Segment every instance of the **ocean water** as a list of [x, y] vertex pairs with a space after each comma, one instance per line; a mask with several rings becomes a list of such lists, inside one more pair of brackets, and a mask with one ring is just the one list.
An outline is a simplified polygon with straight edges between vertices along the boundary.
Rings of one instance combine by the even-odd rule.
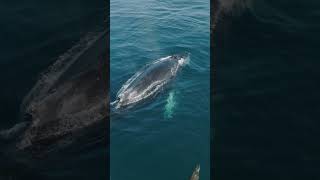
[[111, 131], [110, 136], [110, 174], [112, 180], [143, 179], [147, 180], [174, 179], [189, 179], [197, 163], [201, 165], [200, 179], [209, 179], [210, 169], [210, 118], [209, 114], [210, 94], [210, 2], [201, 0], [190, 1], [178, 0], [171, 1], [167, 0], [140, 0], [136, 1], [116, 0], [111, 0], [110, 5], [110, 94], [111, 101], [115, 100], [117, 92], [132, 75], [147, 64], [157, 59], [170, 55], [185, 52], [190, 52], [190, 61], [179, 73], [173, 84], [154, 99], [136, 108], [130, 109], [122, 113], [111, 113], [110, 127]]
[[[0, 32], [1, 45], [0, 72], [0, 82], [1, 86], [0, 95], [0, 130], [8, 128], [21, 121], [20, 105], [23, 99], [35, 84], [43, 71], [44, 71], [60, 57], [66, 54], [67, 50], [75, 46], [79, 46], [79, 41], [85, 37], [89, 37], [87, 32], [95, 32], [104, 28], [106, 16], [106, 2], [102, 1], [89, 1], [69, 0], [64, 2], [50, 1], [4, 1], [0, 2], [0, 23], [1, 27]], [[48, 162], [44, 166], [30, 169], [30, 164], [15, 164], [12, 158], [4, 159], [2, 154], [6, 146], [0, 143], [0, 179], [30, 179], [34, 180], [51, 178], [52, 179], [68, 179], [75, 178], [80, 179], [97, 178], [105, 176], [106, 163], [104, 156], [106, 147], [100, 147], [84, 150], [84, 148], [79, 147], [73, 157], [70, 156], [50, 155], [54, 160], [56, 156], [56, 161]], [[69, 56], [76, 56], [79, 54], [76, 53]]]
[[[284, 1], [270, 0], [220, 0], [214, 32], [214, 59], [215, 83], [213, 128], [214, 136], [213, 162], [214, 172], [213, 177], [218, 180], [249, 179], [320, 179], [318, 132], [319, 88], [318, 78], [320, 27], [318, 22], [320, 5], [318, 0], [301, 1], [297, 0]], [[164, 56], [182, 51], [191, 51], [191, 62], [179, 75], [173, 87], [141, 109], [112, 118], [111, 151], [111, 179], [187, 179], [198, 162], [201, 166], [201, 179], [209, 179], [209, 149], [208, 138], [209, 68], [209, 1], [135, 1], [113, 0], [111, 4], [111, 65], [111, 99], [127, 79], [146, 63]], [[70, 0], [62, 2], [52, 1], [0, 1], [0, 34], [1, 38], [0, 79], [1, 86], [0, 101], [0, 129], [10, 127], [19, 121], [19, 107], [23, 98], [33, 86], [42, 71], [73, 46], [90, 31], [95, 31], [97, 26], [101, 27], [105, 19], [106, 1], [89, 1]], [[78, 163], [73, 163], [67, 159], [58, 162], [57, 166], [71, 162], [72, 170], [54, 171], [55, 177], [64, 177], [87, 178], [89, 166], [101, 172], [105, 167], [93, 150], [91, 155], [77, 154]], [[0, 179], [47, 179], [38, 175], [42, 171], [36, 170], [25, 175], [24, 167], [12, 167], [10, 163], [0, 158]]]
[[213, 96], [214, 115], [213, 119], [214, 133], [214, 150], [213, 157], [214, 173], [213, 177], [217, 180], [226, 180], [243, 179], [250, 180], [279, 179], [283, 180], [308, 179], [320, 179], [319, 133], [319, 71], [320, 27], [319, 20], [320, 2], [315, 0], [306, 1], [292, 0], [288, 1], [264, 0], [255, 1], [245, 0], [222, 0], [216, 10], [219, 11], [214, 33], [215, 94]]
[[70, 0], [66, 2], [46, 1], [47, 2], [37, 1], [29, 2], [25, 1], [21, 2], [7, 1], [1, 2], [1, 24], [0, 35], [3, 42], [1, 46], [2, 54], [0, 61], [1, 74], [0, 81], [2, 85], [1, 92], [1, 106], [0, 111], [2, 115], [0, 125], [9, 127], [18, 121], [19, 111], [19, 106], [22, 99], [32, 87], [41, 73], [61, 55], [73, 46], [83, 37], [89, 32], [94, 31], [102, 27], [105, 19], [106, 3], [101, 1], [91, 2]]

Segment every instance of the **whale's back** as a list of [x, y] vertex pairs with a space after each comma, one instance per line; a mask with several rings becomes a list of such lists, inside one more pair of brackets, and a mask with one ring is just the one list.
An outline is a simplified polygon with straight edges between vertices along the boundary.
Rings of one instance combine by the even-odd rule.
[[174, 72], [176, 69], [176, 65], [177, 64], [172, 61], [166, 60], [168, 61], [159, 62], [153, 65], [151, 65], [142, 72], [132, 83], [129, 87], [134, 89], [139, 92], [141, 92], [145, 89], [152, 86], [156, 85], [169, 80], [174, 77], [175, 73]]
[[149, 97], [154, 95], [166, 84], [175, 77], [177, 72], [179, 68], [179, 62], [175, 59], [169, 56], [169, 57], [161, 59], [150, 64], [145, 67], [139, 71], [131, 78], [125, 84], [125, 88], [119, 91], [118, 96], [120, 101], [118, 106], [126, 106], [137, 102], [141, 100]]

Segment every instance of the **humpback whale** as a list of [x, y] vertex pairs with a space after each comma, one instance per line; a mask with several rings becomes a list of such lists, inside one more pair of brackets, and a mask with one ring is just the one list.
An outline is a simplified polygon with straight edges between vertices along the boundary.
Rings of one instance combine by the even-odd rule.
[[85, 38], [63, 55], [41, 75], [38, 81], [32, 89], [24, 99], [21, 106], [21, 122], [9, 129], [0, 131], [0, 140], [6, 144], [5, 156], [9, 156], [18, 162], [32, 162], [50, 157], [48, 155], [61, 150], [77, 143], [81, 146], [95, 142], [99, 139], [101, 143], [108, 144], [107, 135], [108, 128], [109, 104], [108, 88], [109, 72], [107, 57], [107, 30]]
[[130, 78], [126, 81], [117, 94], [117, 99], [110, 104], [116, 109], [120, 109], [129, 108], [139, 103], [156, 96], [161, 90], [165, 88], [165, 86], [175, 78], [178, 72], [187, 62], [189, 58], [189, 53], [180, 54], [172, 55], [158, 59], [149, 64], [145, 66], [137, 72]]

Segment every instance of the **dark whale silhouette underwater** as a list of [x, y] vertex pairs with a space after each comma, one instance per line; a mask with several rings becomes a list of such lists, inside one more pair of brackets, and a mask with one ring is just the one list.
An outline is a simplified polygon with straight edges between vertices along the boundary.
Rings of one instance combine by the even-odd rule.
[[107, 156], [109, 140], [108, 136], [109, 130], [109, 71], [107, 58], [107, 31], [88, 35], [62, 56], [42, 74], [36, 84], [24, 99], [21, 105], [21, 122], [8, 129], [0, 131], [1, 157], [8, 159], [17, 164], [25, 165], [29, 168], [43, 168], [51, 165], [55, 166], [54, 163], [50, 163], [52, 159], [58, 160], [66, 157], [61, 154], [73, 152], [81, 151], [84, 147], [93, 146], [99, 144], [107, 149], [104, 156]]

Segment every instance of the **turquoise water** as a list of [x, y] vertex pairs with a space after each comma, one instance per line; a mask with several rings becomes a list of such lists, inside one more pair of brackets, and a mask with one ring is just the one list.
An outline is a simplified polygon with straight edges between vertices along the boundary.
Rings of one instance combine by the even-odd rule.
[[171, 180], [182, 179], [188, 179], [197, 163], [201, 165], [200, 180], [209, 179], [210, 135], [209, 99], [210, 91], [209, 75], [210, 71], [210, 36], [209, 32], [210, 10], [210, 5], [209, 1], [198, 0], [194, 1], [180, 0], [170, 1], [142, 0], [136, 1], [112, 0], [110, 4], [110, 51], [111, 87], [110, 91], [111, 101], [115, 99], [117, 92], [128, 79], [144, 65], [162, 57], [187, 51], [191, 53], [189, 63], [182, 70], [169, 88], [161, 92], [159, 96], [136, 108], [117, 114], [111, 114], [110, 155], [110, 171], [112, 180], [144, 179], [149, 180], [167, 179]]

